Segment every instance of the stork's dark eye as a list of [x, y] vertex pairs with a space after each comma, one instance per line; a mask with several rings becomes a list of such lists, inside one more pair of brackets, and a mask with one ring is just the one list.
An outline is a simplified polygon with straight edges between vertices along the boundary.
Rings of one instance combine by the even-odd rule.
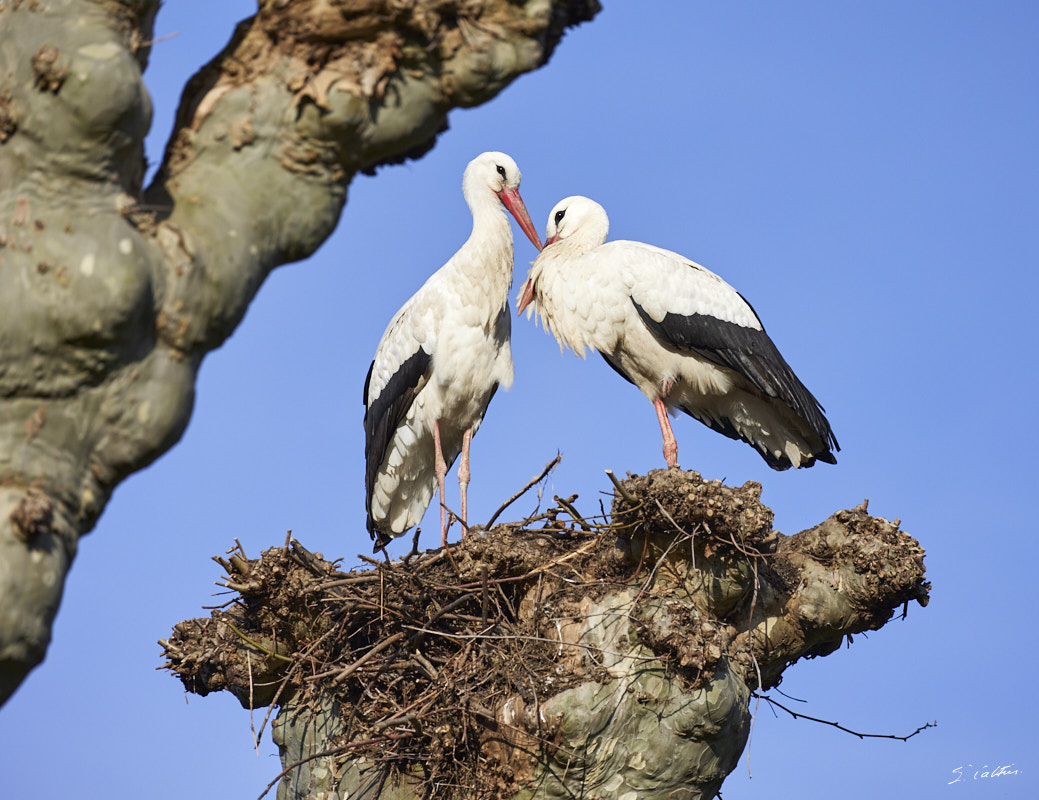
[[498, 173], [503, 179], [507, 179], [506, 171], [504, 167], [498, 164], [496, 167]]
[[557, 226], [565, 216], [565, 209], [557, 212], [554, 216], [554, 222]]

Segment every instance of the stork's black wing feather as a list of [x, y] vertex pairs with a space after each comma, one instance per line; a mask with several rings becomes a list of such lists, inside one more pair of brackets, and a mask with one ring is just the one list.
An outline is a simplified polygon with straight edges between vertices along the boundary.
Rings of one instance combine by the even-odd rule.
[[367, 527], [372, 538], [376, 539], [378, 533], [371, 515], [371, 499], [375, 477], [385, 457], [390, 443], [397, 429], [406, 416], [423, 381], [431, 366], [432, 356], [420, 348], [415, 353], [405, 360], [374, 399], [368, 405], [368, 396], [374, 363], [369, 368], [364, 387], [364, 401], [366, 405], [364, 420], [366, 469], [365, 478]]
[[[707, 315], [695, 314], [686, 316], [667, 312], [661, 321], [654, 320], [632, 297], [632, 302], [644, 323], [658, 340], [678, 350], [692, 351], [715, 364], [731, 369], [745, 377], [763, 395], [781, 400], [800, 415], [825, 445], [839, 451], [838, 443], [818, 401], [797, 377], [765, 331], [723, 321]], [[824, 454], [816, 454], [816, 458], [826, 461]]]
[[634, 385], [635, 383], [627, 372], [608, 354], [597, 350], [609, 366], [623, 378]]

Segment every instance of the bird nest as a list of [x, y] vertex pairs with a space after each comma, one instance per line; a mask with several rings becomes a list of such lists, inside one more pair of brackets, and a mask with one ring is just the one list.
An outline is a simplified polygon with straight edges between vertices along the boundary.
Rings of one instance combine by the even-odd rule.
[[178, 623], [171, 638], [163, 643], [170, 668], [191, 692], [201, 695], [228, 689], [248, 708], [287, 703], [327, 711], [334, 697], [341, 730], [328, 749], [344, 757], [365, 759], [380, 771], [381, 781], [420, 780], [432, 797], [443, 787], [465, 788], [465, 797], [510, 796], [515, 790], [516, 770], [498, 747], [501, 702], [517, 694], [532, 703], [565, 690], [584, 677], [555, 669], [561, 643], [553, 619], [578, 612], [579, 600], [631, 575], [630, 558], [606, 526], [587, 521], [562, 523], [556, 518], [574, 497], [542, 516], [543, 529], [526, 531], [523, 523], [501, 525], [466, 536], [460, 544], [390, 562], [364, 558], [370, 569], [340, 572], [335, 565], [292, 540], [251, 560], [239, 546], [217, 560], [228, 574], [221, 584], [239, 594], [226, 608], [214, 609], [211, 617]]
[[[293, 539], [250, 560], [239, 545], [217, 560], [227, 573], [222, 584], [237, 595], [208, 618], [180, 622], [164, 645], [168, 668], [195, 694], [230, 690], [246, 708], [291, 707], [304, 726], [321, 721], [323, 746], [302, 760], [331, 756], [339, 766], [362, 764], [373, 798], [385, 783], [408, 782], [415, 796], [508, 797], [532, 779], [541, 759], [560, 747], [560, 719], [543, 719], [544, 702], [579, 684], [612, 680], [605, 652], [619, 644], [588, 646], [589, 608], [626, 592], [633, 600], [619, 615], [633, 624], [624, 646], [644, 647], [655, 665], [693, 692], [724, 666], [751, 688], [777, 684], [783, 668], [804, 655], [825, 654], [847, 631], [797, 619], [797, 596], [806, 553], [836, 570], [835, 554], [819, 550], [840, 539], [849, 565], [883, 533], [874, 569], [885, 575], [884, 590], [871, 600], [878, 610], [855, 618], [842, 605], [840, 618], [856, 630], [880, 627], [898, 604], [926, 597], [920, 545], [893, 526], [856, 509], [823, 523], [818, 540], [802, 532], [804, 551], [782, 552], [794, 540], [772, 531], [772, 512], [759, 502], [760, 486], [727, 487], [691, 472], [662, 470], [618, 483], [611, 514], [582, 517], [572, 496], [528, 520], [474, 530], [456, 545], [385, 562], [362, 557], [368, 568], [345, 572]], [[762, 626], [770, 632], [767, 643], [756, 632]], [[297, 758], [281, 775], [303, 763]]]

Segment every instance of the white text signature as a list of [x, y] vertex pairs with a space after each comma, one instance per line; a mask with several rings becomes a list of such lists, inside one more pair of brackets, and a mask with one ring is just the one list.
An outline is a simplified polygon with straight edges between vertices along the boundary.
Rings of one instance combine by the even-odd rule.
[[948, 781], [949, 785], [962, 782], [1015, 775], [1020, 771], [1012, 763], [1007, 765], [996, 765], [991, 767], [987, 764], [975, 769], [972, 764], [957, 767], [952, 770], [954, 776], [953, 780]]

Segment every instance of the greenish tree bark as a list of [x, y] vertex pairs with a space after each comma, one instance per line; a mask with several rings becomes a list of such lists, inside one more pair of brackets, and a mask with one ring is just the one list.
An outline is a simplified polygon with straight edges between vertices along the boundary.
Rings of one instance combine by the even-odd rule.
[[570, 498], [537, 519], [469, 533], [457, 546], [345, 575], [295, 542], [250, 561], [241, 552], [221, 562], [229, 574], [224, 585], [241, 592], [238, 603], [207, 618], [179, 623], [164, 645], [169, 667], [193, 693], [229, 690], [247, 707], [278, 705], [273, 731], [285, 768], [278, 786], [278, 800], [330, 796], [387, 800], [416, 800], [423, 797], [534, 800], [597, 797], [631, 800], [710, 800], [739, 761], [750, 729], [752, 692], [776, 686], [788, 666], [801, 659], [828, 655], [857, 632], [878, 629], [911, 601], [928, 603], [922, 547], [896, 523], [868, 515], [866, 505], [839, 512], [812, 528], [789, 537], [772, 530], [772, 511], [760, 503], [760, 484], [732, 487], [672, 468], [621, 482], [608, 521], [583, 519]]
[[516, 77], [545, 63], [567, 27], [591, 18], [599, 8], [595, 0], [260, 0], [258, 14], [238, 24], [227, 47], [188, 82], [157, 179], [145, 189], [143, 140], [150, 124], [151, 102], [143, 82], [158, 0], [12, 0], [0, 3], [0, 703], [43, 658], [78, 537], [91, 530], [118, 482], [166, 452], [182, 435], [191, 412], [196, 374], [203, 357], [230, 336], [268, 272], [277, 266], [312, 254], [334, 229], [354, 174], [428, 151], [452, 108], [486, 102]]

